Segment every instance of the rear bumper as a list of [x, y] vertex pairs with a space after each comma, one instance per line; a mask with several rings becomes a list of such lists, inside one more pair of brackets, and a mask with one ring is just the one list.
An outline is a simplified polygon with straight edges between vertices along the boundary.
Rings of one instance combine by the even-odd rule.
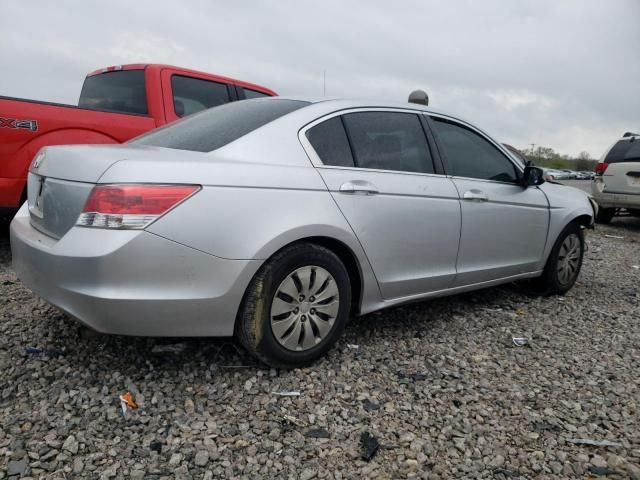
[[601, 208], [621, 208], [640, 209], [640, 195], [634, 194], [599, 192], [595, 185], [592, 189], [593, 197]]
[[229, 336], [233, 334], [235, 318], [245, 289], [260, 263], [255, 260], [230, 260], [222, 259], [145, 231], [113, 231], [74, 227], [58, 241], [39, 232], [30, 225], [28, 210], [23, 206], [11, 223], [11, 243], [14, 269], [23, 283], [37, 294], [81, 322], [98, 331], [113, 334], [149, 336]]

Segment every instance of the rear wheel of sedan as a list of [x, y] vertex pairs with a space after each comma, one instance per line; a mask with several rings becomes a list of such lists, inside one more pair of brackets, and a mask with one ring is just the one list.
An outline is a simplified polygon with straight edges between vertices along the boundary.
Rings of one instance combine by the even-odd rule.
[[245, 294], [236, 323], [236, 336], [246, 349], [263, 362], [274, 367], [292, 368], [307, 365], [323, 355], [335, 342], [343, 330], [348, 318], [351, 302], [351, 289], [348, 272], [338, 257], [328, 249], [314, 244], [295, 244], [280, 251], [264, 264], [255, 276]]
[[609, 224], [613, 218], [615, 214], [616, 208], [599, 208], [598, 212], [595, 219], [597, 223], [602, 224]]
[[550, 254], [542, 276], [539, 280], [539, 284], [543, 294], [564, 294], [572, 288], [580, 272], [584, 253], [584, 235], [580, 225], [574, 222], [568, 225], [561, 233], [558, 237]]

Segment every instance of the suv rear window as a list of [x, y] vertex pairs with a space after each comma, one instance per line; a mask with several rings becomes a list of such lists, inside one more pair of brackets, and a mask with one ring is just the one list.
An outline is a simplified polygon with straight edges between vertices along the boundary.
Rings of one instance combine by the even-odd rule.
[[78, 107], [95, 110], [102, 110], [121, 113], [148, 114], [144, 70], [121, 70], [98, 74], [86, 78], [82, 88], [78, 104]]
[[631, 139], [627, 139], [619, 140], [608, 152], [604, 161], [607, 163], [632, 162], [640, 161], [640, 139], [635, 139], [632, 136]]
[[144, 145], [203, 152], [209, 152], [222, 147], [259, 128], [276, 119], [310, 104], [309, 102], [283, 99], [271, 99], [256, 99], [230, 103], [206, 110], [140, 136], [127, 143], [135, 145]]

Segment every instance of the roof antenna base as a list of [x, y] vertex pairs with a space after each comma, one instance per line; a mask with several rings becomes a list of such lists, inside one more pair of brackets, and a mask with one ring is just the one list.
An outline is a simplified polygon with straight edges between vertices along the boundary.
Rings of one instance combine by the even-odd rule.
[[418, 89], [410, 93], [408, 98], [408, 102], [428, 106], [429, 102], [429, 96], [424, 90]]

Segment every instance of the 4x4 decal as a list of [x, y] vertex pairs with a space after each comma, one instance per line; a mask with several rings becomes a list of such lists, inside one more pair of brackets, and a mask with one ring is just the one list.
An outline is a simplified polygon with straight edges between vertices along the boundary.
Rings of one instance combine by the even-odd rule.
[[38, 130], [38, 124], [36, 120], [21, 120], [9, 118], [4, 118], [0, 117], [0, 128], [25, 129], [34, 132]]

